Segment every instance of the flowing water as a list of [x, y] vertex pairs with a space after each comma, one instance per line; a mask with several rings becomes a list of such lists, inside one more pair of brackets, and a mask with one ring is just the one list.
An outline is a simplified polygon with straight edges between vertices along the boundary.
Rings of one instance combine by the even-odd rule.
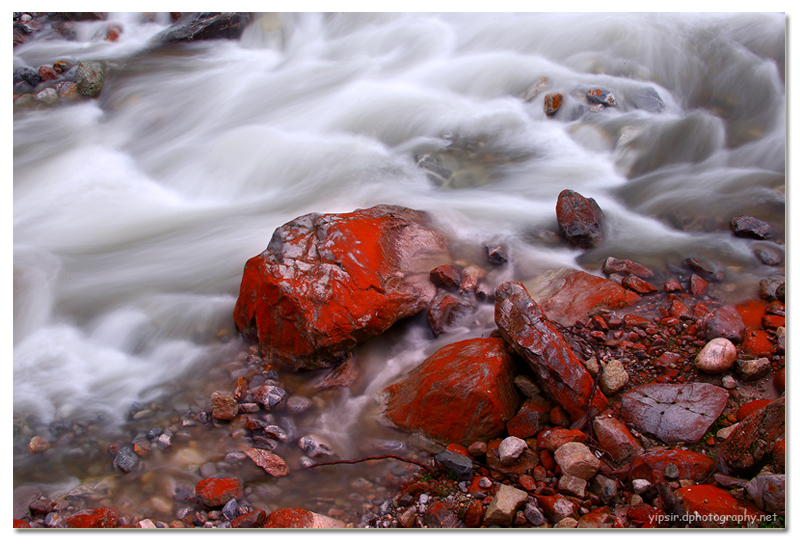
[[[733, 300], [757, 296], [758, 280], [784, 268], [763, 266], [752, 254], [757, 247], [783, 253], [785, 196], [785, 20], [783, 14], [302, 14], [257, 14], [240, 40], [153, 47], [151, 39], [168, 26], [166, 13], [149, 22], [138, 14], [110, 14], [123, 30], [117, 43], [102, 40], [105, 22], [80, 22], [76, 40], [40, 39], [14, 48], [14, 67], [91, 60], [106, 62], [108, 75], [99, 99], [49, 108], [19, 109], [14, 113], [14, 351], [15, 485], [32, 484], [62, 491], [113, 474], [105, 447], [116, 438], [129, 439], [150, 420], [131, 421], [130, 413], [147, 407], [170, 414], [206, 404], [210, 392], [235, 383], [221, 368], [247, 348], [237, 339], [231, 317], [245, 260], [263, 251], [275, 227], [308, 212], [345, 212], [382, 203], [427, 210], [452, 241], [456, 257], [481, 263], [483, 244], [505, 244], [513, 262], [487, 280], [528, 279], [549, 268], [569, 266], [597, 273], [605, 257], [631, 258], [658, 269], [693, 256], [724, 272], [726, 296]], [[327, 394], [296, 427], [325, 437], [344, 457], [358, 455], [356, 444], [371, 437], [401, 439], [373, 423], [378, 392], [444, 344], [491, 331], [491, 308], [486, 307], [471, 326], [434, 341], [423, 321], [413, 321], [366, 345], [358, 354], [363, 376], [351, 393]], [[175, 445], [176, 453], [156, 458], [165, 478], [110, 477], [109, 500], [119, 502], [120, 479], [152, 497], [168, 481], [198, 481], [191, 469], [232, 449], [229, 430], [211, 432], [202, 444]], [[605, 243], [592, 251], [578, 251], [557, 240], [554, 209], [557, 195], [566, 187], [598, 201], [608, 220]], [[340, 495], [340, 474], [352, 480], [358, 473], [345, 468], [268, 483], [269, 507], [300, 505], [310, 493]], [[741, 214], [758, 216], [776, 227], [775, 242], [758, 242], [732, 237], [727, 222]], [[30, 459], [26, 443], [33, 432], [58, 440], [45, 462]], [[618, 105], [593, 112], [584, 98], [587, 90], [598, 87], [613, 91]], [[553, 118], [546, 116], [542, 103], [547, 92], [562, 92], [565, 104]], [[293, 392], [314, 397], [313, 376], [292, 377]], [[529, 100], [522, 98], [542, 76], [547, 89]]]

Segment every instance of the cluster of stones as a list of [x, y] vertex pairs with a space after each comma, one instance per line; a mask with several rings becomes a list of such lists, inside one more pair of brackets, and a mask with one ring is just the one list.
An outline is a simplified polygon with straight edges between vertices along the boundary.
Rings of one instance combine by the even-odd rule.
[[[52, 64], [33, 67], [23, 66], [14, 69], [14, 105], [19, 107], [46, 106], [99, 96], [106, 76], [106, 68], [98, 61], [83, 61], [71, 65], [63, 60], [57, 60]], [[245, 13], [206, 13], [192, 14], [170, 13], [174, 24], [153, 39], [156, 44], [164, 44], [202, 40], [227, 39], [239, 38], [251, 17]], [[74, 40], [76, 36], [75, 25], [83, 21], [105, 21], [106, 13], [14, 13], [14, 48], [38, 37]], [[119, 23], [108, 23], [93, 39], [100, 41], [117, 41], [124, 30]], [[144, 18], [154, 15], [145, 13]]]
[[[554, 117], [561, 111], [566, 104], [570, 103], [572, 107], [570, 114], [573, 118], [579, 117], [586, 112], [599, 112], [606, 108], [618, 106], [618, 100], [613, 91], [603, 88], [578, 89], [566, 95], [562, 92], [546, 92], [551, 87], [549, 77], [542, 76], [531, 85], [522, 97], [525, 102], [532, 102], [545, 92], [542, 105], [545, 114], [549, 117]], [[629, 102], [632, 107], [656, 113], [664, 110], [664, 103], [656, 91], [651, 86], [638, 91], [629, 98]]]
[[[760, 298], [732, 306], [714, 298], [725, 276], [692, 257], [657, 273], [641, 263], [610, 257], [603, 264], [603, 277], [572, 269], [552, 270], [525, 283], [506, 281], [490, 291], [485, 267], [452, 262], [446, 241], [424, 213], [396, 206], [379, 206], [349, 213], [303, 216], [277, 229], [265, 251], [247, 262], [233, 319], [244, 336], [258, 343], [249, 357], [256, 375], [238, 375], [234, 391], [216, 391], [198, 422], [226, 426], [253, 445], [231, 456], [231, 463], [252, 462], [274, 479], [288, 475], [287, 455], [297, 457], [297, 470], [337, 455], [317, 436], [300, 436], [285, 413], [301, 414], [314, 400], [291, 396], [276, 370], [333, 368], [319, 389], [351, 386], [359, 372], [350, 355], [360, 342], [383, 333], [397, 321], [426, 311], [433, 337], [447, 335], [480, 303], [494, 304], [495, 333], [445, 345], [383, 393], [385, 423], [423, 436], [439, 470], [434, 480], [409, 482], [367, 523], [380, 527], [479, 527], [483, 526], [564, 527], [660, 527], [738, 523], [748, 511], [747, 526], [784, 515], [785, 427], [784, 419], [785, 283], [781, 275], [764, 279]], [[212, 482], [182, 492], [181, 498], [204, 506], [183, 511], [182, 526], [235, 526], [243, 515], [251, 526], [288, 527], [342, 526], [343, 522], [300, 509], [258, 510], [241, 500], [239, 479], [200, 473]], [[557, 205], [558, 224], [567, 242], [579, 247], [594, 247], [602, 242], [603, 221], [600, 207], [572, 191], [563, 192]], [[510, 259], [504, 247], [486, 247], [487, 265], [502, 266]], [[774, 388], [752, 403], [749, 383]], [[206, 489], [233, 489], [232, 495], [210, 500]], [[706, 515], [688, 522], [680, 514]]]

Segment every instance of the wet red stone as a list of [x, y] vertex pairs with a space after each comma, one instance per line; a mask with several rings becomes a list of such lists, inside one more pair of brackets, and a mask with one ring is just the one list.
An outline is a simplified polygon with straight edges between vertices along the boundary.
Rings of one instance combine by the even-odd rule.
[[752, 299], [736, 306], [736, 309], [741, 316], [746, 328], [760, 328], [762, 319], [766, 314], [766, 310], [769, 304], [770, 303], [762, 299]]
[[628, 276], [623, 279], [622, 285], [626, 288], [634, 291], [640, 294], [648, 294], [657, 292], [657, 288], [645, 280], [636, 276]]
[[460, 444], [452, 443], [447, 445], [446, 450], [451, 452], [470, 457], [469, 453], [466, 447]]
[[553, 471], [556, 469], [557, 465], [554, 458], [552, 454], [549, 450], [544, 449], [539, 452], [541, 465], [548, 471]]
[[750, 415], [770, 404], [774, 399], [759, 399], [748, 402], [740, 407], [736, 413], [736, 420], [741, 421]]
[[510, 357], [502, 338], [481, 338], [458, 342], [445, 346], [413, 370], [406, 379], [387, 388], [387, 401], [386, 416], [401, 428], [414, 432], [421, 431], [431, 438], [466, 445], [498, 436], [505, 432], [506, 422], [515, 415], [522, 401], [513, 382], [516, 362]]
[[756, 357], [769, 357], [773, 354], [775, 349], [767, 332], [760, 329], [746, 329], [744, 333], [741, 348], [744, 353]]
[[765, 315], [761, 321], [761, 326], [765, 329], [776, 329], [779, 327], [785, 327], [785, 317], [777, 315]]
[[585, 443], [587, 439], [586, 433], [578, 429], [554, 428], [540, 433], [537, 439], [537, 449], [545, 449], [554, 452], [561, 446], [570, 442], [578, 442]]
[[267, 515], [265, 511], [260, 509], [256, 509], [251, 511], [236, 518], [231, 521], [231, 528], [262, 528], [266, 520]]
[[773, 384], [777, 391], [781, 393], [785, 391], [785, 369], [781, 368], [776, 374], [773, 380]]
[[722, 444], [719, 450], [719, 459], [729, 471], [735, 474], [745, 476], [752, 476], [768, 462], [771, 455], [771, 445], [781, 439], [785, 438], [785, 397], [781, 397], [742, 420], [736, 428]]
[[678, 468], [679, 478], [700, 481], [709, 476], [715, 470], [715, 461], [708, 456], [688, 450], [676, 449], [666, 449], [646, 452], [638, 456], [632, 461], [628, 475], [630, 480], [639, 479], [651, 479], [653, 471], [662, 473], [668, 464], [673, 464]]
[[536, 435], [544, 429], [550, 424], [549, 411], [548, 407], [540, 404], [528, 398], [523, 404], [515, 416], [509, 420], [506, 427], [509, 435], [524, 439]]
[[58, 79], [58, 74], [54, 68], [46, 66], [40, 66], [38, 70], [38, 74], [42, 81], [52, 81]]
[[263, 526], [265, 528], [310, 528], [314, 526], [314, 514], [310, 511], [300, 508], [282, 508], [269, 513]]
[[215, 478], [211, 477], [200, 481], [196, 486], [196, 492], [203, 504], [210, 508], [218, 507], [223, 505], [233, 498], [237, 499], [241, 499], [243, 495], [243, 491], [242, 482], [237, 478], [230, 477], [226, 478]]
[[556, 216], [561, 234], [571, 245], [585, 249], [595, 247], [602, 241], [603, 237], [604, 214], [594, 199], [586, 197], [572, 190], [565, 189], [558, 196], [556, 208]]
[[544, 110], [547, 116], [551, 116], [555, 114], [560, 108], [562, 104], [563, 100], [563, 96], [559, 93], [550, 93], [545, 96], [544, 103]]
[[14, 529], [23, 528], [29, 528], [31, 527], [29, 522], [22, 520], [14, 518], [13, 521], [13, 527]]
[[430, 271], [430, 278], [434, 285], [447, 289], [457, 289], [461, 284], [462, 279], [459, 271], [454, 265], [441, 265]]
[[114, 528], [117, 524], [117, 515], [114, 511], [107, 508], [98, 509], [80, 512], [64, 520], [64, 526], [70, 528]]
[[702, 296], [706, 293], [708, 286], [708, 282], [699, 276], [694, 274], [690, 277], [689, 284], [689, 290], [692, 295], [697, 296]]
[[341, 361], [358, 343], [383, 332], [398, 320], [415, 314], [427, 307], [436, 295], [436, 288], [430, 281], [430, 269], [449, 260], [444, 236], [427, 226], [428, 216], [424, 213], [397, 206], [379, 206], [344, 214], [310, 214], [300, 217], [276, 230], [266, 250], [246, 263], [234, 314], [235, 324], [246, 338], [257, 337], [266, 360], [275, 360], [293, 369], [326, 367]]
[[675, 292], [679, 292], [684, 290], [680, 283], [674, 280], [671, 280], [664, 283], [663, 290], [668, 293]]
[[696, 485], [680, 488], [676, 491], [676, 495], [688, 515], [695, 514], [703, 518], [700, 523], [705, 526], [729, 526], [744, 525], [739, 518], [745, 514], [750, 515], [752, 520], [757, 520], [763, 513], [752, 504], [735, 498], [727, 491], [711, 485]]

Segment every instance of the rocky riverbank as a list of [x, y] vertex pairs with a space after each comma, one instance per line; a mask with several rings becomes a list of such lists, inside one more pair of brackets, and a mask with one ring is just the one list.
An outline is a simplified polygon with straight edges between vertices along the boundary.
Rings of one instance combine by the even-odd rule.
[[[105, 455], [119, 478], [157, 470], [159, 456], [182, 455], [208, 443], [208, 433], [224, 433], [241, 445], [220, 455], [220, 461], [193, 468], [200, 480], [193, 486], [174, 483], [160, 510], [175, 518], [118, 514], [97, 489], [63, 497], [29, 494], [15, 513], [15, 527], [583, 527], [782, 526], [785, 513], [785, 282], [779, 273], [762, 280], [760, 297], [729, 304], [725, 273], [692, 258], [657, 271], [630, 260], [607, 258], [602, 277], [571, 269], [551, 270], [525, 283], [505, 281], [494, 288], [495, 272], [513, 267], [513, 257], [501, 246], [487, 248], [484, 263], [454, 262], [427, 214], [399, 207], [383, 206], [344, 214], [302, 216], [277, 230], [265, 252], [247, 263], [235, 315], [237, 326], [254, 344], [224, 368], [232, 388], [212, 391], [200, 410], [187, 411], [165, 428], [144, 428], [132, 438], [107, 445]], [[298, 433], [297, 423], [325, 391], [350, 388], [360, 375], [356, 354], [360, 343], [423, 311], [434, 339], [472, 318], [480, 305], [493, 305], [496, 330], [491, 336], [447, 344], [383, 393], [381, 421], [410, 434], [409, 441], [373, 441], [360, 447], [360, 458], [345, 458], [320, 435]], [[393, 468], [357, 485], [373, 490], [361, 507], [333, 505], [322, 513], [289, 506], [270, 511], [260, 506], [255, 481], [361, 462], [394, 463]], [[559, 214], [561, 234], [603, 228], [596, 216]], [[46, 455], [51, 445], [43, 437], [29, 439], [29, 456]], [[570, 209], [600, 210], [569, 190]], [[748, 236], [737, 227], [757, 219], [734, 218], [731, 236]], [[151, 411], [141, 406], [130, 418], [146, 420]], [[299, 368], [317, 369], [312, 386]]]
[[[278, 228], [262, 253], [246, 262], [230, 329], [217, 331], [221, 349], [185, 383], [152, 402], [134, 405], [109, 441], [108, 422], [99, 417], [49, 422], [14, 418], [14, 528], [234, 528], [289, 527], [472, 528], [783, 527], [785, 523], [785, 289], [782, 226], [753, 217], [675, 217], [749, 246], [752, 264], [748, 278], [732, 265], [704, 261], [702, 254], [647, 256], [649, 266], [603, 249], [611, 235], [601, 204], [566, 187], [552, 204], [552, 226], [529, 234], [542, 244], [592, 254], [573, 268], [540, 268], [503, 245], [481, 241], [456, 247], [437, 226], [436, 211], [386, 205], [340, 213], [302, 215]], [[14, 69], [14, 103], [18, 108], [49, 107], [69, 101], [100, 98], [113, 82], [113, 65], [90, 60], [51, 59], [53, 63]], [[653, 88], [625, 94], [594, 85], [556, 93], [562, 84], [541, 77], [520, 97], [556, 123], [624, 108], [660, 115], [665, 103]], [[413, 155], [413, 161], [441, 191], [486, 185], [494, 164], [515, 163], [517, 154], [498, 155], [480, 139], [446, 134], [447, 148]], [[14, 13], [14, 45], [91, 33], [89, 40], [116, 40], [126, 28], [106, 22], [104, 14]], [[170, 26], [149, 43], [154, 49], [185, 41], [238, 38], [251, 17], [246, 14], [169, 14]], [[374, 392], [363, 385], [375, 368], [365, 368], [364, 350], [372, 349], [369, 360], [387, 364], [389, 355], [369, 343], [417, 332], [429, 349], [412, 352], [414, 366]], [[338, 441], [319, 424], [357, 397], [362, 430], [357, 440]], [[627, 126], [619, 130], [618, 144], [661, 149], [662, 140], [649, 147]], [[650, 171], [661, 159], [646, 155], [631, 165], [631, 174]], [[324, 490], [316, 475], [332, 476]], [[464, 330], [489, 332], [465, 339]]]

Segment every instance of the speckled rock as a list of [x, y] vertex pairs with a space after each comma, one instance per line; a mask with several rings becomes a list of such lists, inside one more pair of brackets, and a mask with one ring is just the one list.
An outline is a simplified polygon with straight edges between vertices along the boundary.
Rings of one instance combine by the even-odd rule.
[[737, 356], [736, 348], [731, 341], [725, 338], [714, 338], [705, 345], [695, 358], [695, 365], [697, 369], [708, 374], [720, 374], [728, 370], [733, 364]]

